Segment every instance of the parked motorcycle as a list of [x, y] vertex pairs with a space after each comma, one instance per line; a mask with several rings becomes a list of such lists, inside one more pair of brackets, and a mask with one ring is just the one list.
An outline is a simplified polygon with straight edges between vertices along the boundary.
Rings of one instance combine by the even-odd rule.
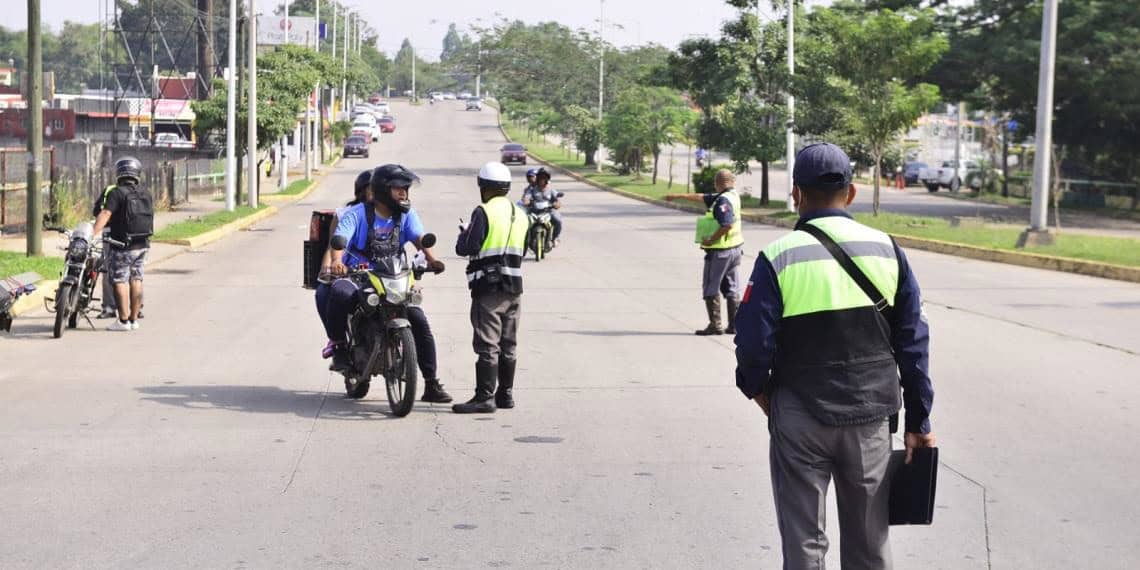
[[[553, 231], [553, 225], [552, 221], [554, 206], [553, 202], [545, 200], [535, 200], [527, 208], [527, 212], [530, 222], [530, 227], [527, 238], [527, 248], [534, 253], [535, 261], [541, 261], [554, 246]], [[558, 191], [555, 195], [556, 199], [562, 198], [564, 193]]]
[[94, 330], [94, 325], [87, 314], [93, 297], [100, 269], [99, 262], [101, 248], [93, 242], [93, 223], [83, 222], [70, 231], [64, 232], [68, 239], [68, 245], [62, 249], [66, 250], [65, 268], [54, 297], [45, 300], [48, 310], [55, 313], [53, 337], [58, 339], [62, 336], [65, 322], [68, 329], [75, 329], [78, 324], [78, 319], [81, 315]]
[[34, 282], [39, 280], [39, 275], [32, 273], [27, 273], [0, 280], [0, 331], [10, 332], [14, 316], [12, 311], [17, 300], [22, 296], [36, 290]]
[[[358, 399], [367, 396], [373, 376], [384, 376], [390, 408], [396, 416], [402, 417], [410, 413], [414, 404], [418, 380], [417, 356], [410, 322], [407, 317], [409, 307], [419, 305], [422, 300], [422, 293], [414, 284], [429, 270], [425, 261], [418, 255], [415, 262], [410, 262], [402, 248], [397, 254], [377, 260], [375, 269], [351, 268], [347, 277], [355, 282], [361, 291], [362, 301], [348, 318], [348, 347], [351, 367], [343, 372], [347, 398]], [[330, 243], [335, 250], [342, 250], [348, 245], [344, 236], [334, 236]], [[421, 242], [424, 248], [432, 247], [436, 241], [435, 234], [425, 234]]]

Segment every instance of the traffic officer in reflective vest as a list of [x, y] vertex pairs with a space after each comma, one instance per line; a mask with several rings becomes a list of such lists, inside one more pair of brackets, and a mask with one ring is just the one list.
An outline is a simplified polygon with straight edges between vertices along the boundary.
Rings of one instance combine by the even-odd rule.
[[[824, 532], [826, 496], [831, 478], [835, 479], [841, 540], [840, 566], [845, 569], [884, 569], [892, 566], [888, 537], [888, 494], [885, 479], [891, 447], [888, 419], [905, 403], [905, 441], [908, 462], [913, 448], [934, 446], [935, 440], [929, 420], [933, 396], [928, 364], [928, 326], [923, 314], [918, 284], [901, 249], [884, 233], [855, 222], [845, 210], [856, 195], [848, 156], [835, 145], [820, 143], [803, 148], [795, 160], [793, 199], [800, 215], [795, 231], [768, 245], [757, 259], [737, 320], [737, 387], [769, 416], [770, 466], [785, 568], [822, 568], [829, 542]], [[849, 272], [840, 261], [843, 252], [853, 262]]]
[[[709, 320], [706, 328], [695, 331], [697, 335], [703, 336], [735, 333], [734, 323], [739, 305], [740, 291], [738, 274], [744, 241], [742, 229], [740, 196], [735, 190], [735, 175], [727, 169], [720, 169], [715, 176], [715, 195], [705, 195], [706, 214], [698, 223], [701, 240], [700, 246], [705, 253], [702, 280], [702, 292]], [[720, 295], [725, 297], [727, 308], [727, 324], [722, 326]]]
[[477, 177], [482, 203], [472, 213], [470, 223], [461, 230], [456, 246], [457, 255], [468, 257], [467, 277], [472, 299], [470, 318], [474, 330], [473, 345], [477, 355], [475, 395], [469, 402], [453, 405], [454, 413], [492, 413], [498, 408], [514, 408], [512, 392], [516, 368], [516, 341], [520, 312], [520, 297], [523, 291], [521, 268], [529, 222], [526, 213], [507, 198], [511, 177], [510, 169], [498, 162], [489, 162], [482, 167]]

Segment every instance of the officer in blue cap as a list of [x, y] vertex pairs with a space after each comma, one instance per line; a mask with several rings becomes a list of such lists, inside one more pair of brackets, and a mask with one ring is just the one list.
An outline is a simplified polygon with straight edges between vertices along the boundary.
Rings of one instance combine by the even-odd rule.
[[887, 234], [856, 222], [845, 210], [856, 196], [849, 157], [837, 146], [820, 142], [799, 151], [793, 173], [793, 200], [800, 215], [794, 231], [767, 246], [757, 260], [737, 316], [737, 387], [769, 416], [771, 476], [786, 568], [820, 568], [830, 543], [824, 531], [826, 494], [832, 477], [835, 481], [842, 541], [840, 566], [844, 568], [881, 569], [892, 567], [888, 536], [889, 515], [886, 476], [891, 447], [890, 418], [905, 404], [905, 443], [908, 463], [914, 448], [935, 446], [929, 418], [933, 399], [928, 353], [929, 336], [918, 285], [903, 252]]

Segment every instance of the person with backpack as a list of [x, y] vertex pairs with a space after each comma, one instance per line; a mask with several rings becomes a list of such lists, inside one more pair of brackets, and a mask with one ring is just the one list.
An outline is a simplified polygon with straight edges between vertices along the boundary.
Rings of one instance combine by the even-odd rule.
[[96, 218], [93, 235], [101, 237], [104, 227], [110, 227], [110, 240], [104, 240], [104, 254], [109, 261], [109, 272], [114, 289], [118, 315], [118, 319], [106, 328], [111, 331], [124, 331], [137, 330], [143, 290], [143, 269], [149, 248], [149, 239], [153, 232], [154, 216], [153, 199], [150, 193], [139, 185], [142, 166], [139, 160], [133, 157], [124, 157], [116, 162], [114, 168], [116, 180], [115, 188], [105, 195], [103, 207]]

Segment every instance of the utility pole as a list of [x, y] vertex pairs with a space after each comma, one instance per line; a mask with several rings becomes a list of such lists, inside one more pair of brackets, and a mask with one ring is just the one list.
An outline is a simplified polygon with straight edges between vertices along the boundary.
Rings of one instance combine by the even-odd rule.
[[[600, 0], [599, 37], [599, 69], [598, 92], [598, 124], [599, 131], [602, 127], [603, 115], [604, 89], [604, 53], [605, 49], [604, 40], [604, 28], [605, 24], [604, 15], [604, 0]], [[597, 172], [602, 172], [602, 161], [600, 155], [596, 161], [596, 168]]]
[[418, 94], [416, 84], [416, 56], [414, 44], [411, 45], [412, 80], [412, 101], [414, 102], [418, 100]]
[[197, 0], [198, 18], [197, 48], [198, 62], [198, 100], [208, 99], [212, 90], [213, 66], [213, 40], [211, 36], [213, 17], [213, 0]]
[[[787, 110], [788, 114], [786, 132], [787, 190], [786, 209], [791, 212], [796, 210], [792, 195], [794, 185], [793, 174], [796, 156], [794, 127], [795, 109], [795, 99], [789, 88], [787, 99]], [[787, 61], [789, 76], [794, 76], [795, 69], [794, 48], [794, 26], [795, 4], [794, 0], [789, 0], [788, 4], [787, 23]]]
[[1057, 18], [1058, 0], [1045, 0], [1042, 26], [1036, 123], [1036, 151], [1035, 155], [1030, 227], [1022, 236], [1019, 245], [1028, 245], [1037, 243], [1048, 242], [1050, 238], [1034, 239], [1033, 233], [1039, 237], [1047, 234], [1048, 193], [1050, 188], [1052, 137], [1052, 122], [1054, 98], [1054, 67], [1056, 48]]
[[236, 109], [236, 99], [237, 93], [236, 80], [238, 72], [236, 55], [237, 49], [237, 25], [238, 15], [237, 0], [229, 0], [228, 45], [227, 63], [228, 67], [227, 88], [227, 98], [225, 184], [225, 211], [233, 211], [235, 207], [237, 165], [236, 160], [236, 132], [237, 128]]
[[258, 142], [257, 137], [257, 108], [258, 104], [257, 91], [257, 21], [256, 0], [249, 0], [248, 39], [248, 112], [247, 135], [247, 195], [248, 205], [253, 208], [258, 207], [258, 191], [257, 186], [259, 169], [257, 163]]
[[26, 187], [27, 198], [26, 215], [26, 252], [28, 256], [42, 255], [42, 221], [40, 193], [41, 187], [41, 173], [43, 162], [42, 67], [42, 34], [40, 0], [27, 0], [28, 19], [27, 30], [28, 37], [27, 42], [28, 63], [27, 67], [26, 94], [28, 115], [27, 134], [27, 164]]
[[[320, 162], [321, 154], [322, 154], [319, 134], [321, 125], [321, 99], [320, 84], [319, 81], [314, 84], [314, 96], [315, 116], [313, 126], [313, 146], [318, 149], [314, 156], [313, 167], [318, 169]], [[315, 43], [315, 52], [320, 53], [321, 31], [320, 11], [321, 5], [320, 0], [316, 0], [315, 5], [316, 34]]]
[[[955, 178], [958, 178], [957, 173], [963, 171], [962, 166], [962, 155], [963, 133], [965, 126], [964, 120], [965, 110], [965, 102], [960, 101], [957, 106], [957, 121], [954, 156], [955, 166]], [[959, 190], [961, 184], [964, 183], [964, 180], [959, 180]]]
[[[332, 43], [332, 51], [331, 55], [334, 62], [335, 61], [337, 50], [338, 12], [339, 4], [334, 1], [333, 6]], [[340, 95], [335, 88], [335, 84], [330, 90], [330, 111], [331, 115], [335, 115], [338, 101], [337, 97]], [[335, 117], [330, 116], [330, 123]]]
[[285, 37], [284, 43], [287, 45], [291, 43], [291, 26], [292, 28], [290, 10], [291, 4], [290, 0], [284, 0]]
[[349, 36], [348, 32], [351, 20], [352, 14], [350, 13], [345, 15], [344, 36], [342, 50], [342, 88], [341, 92], [342, 102], [342, 112], [347, 114], [348, 110], [347, 102], [348, 100], [347, 81], [346, 77], [347, 71], [347, 60]]

